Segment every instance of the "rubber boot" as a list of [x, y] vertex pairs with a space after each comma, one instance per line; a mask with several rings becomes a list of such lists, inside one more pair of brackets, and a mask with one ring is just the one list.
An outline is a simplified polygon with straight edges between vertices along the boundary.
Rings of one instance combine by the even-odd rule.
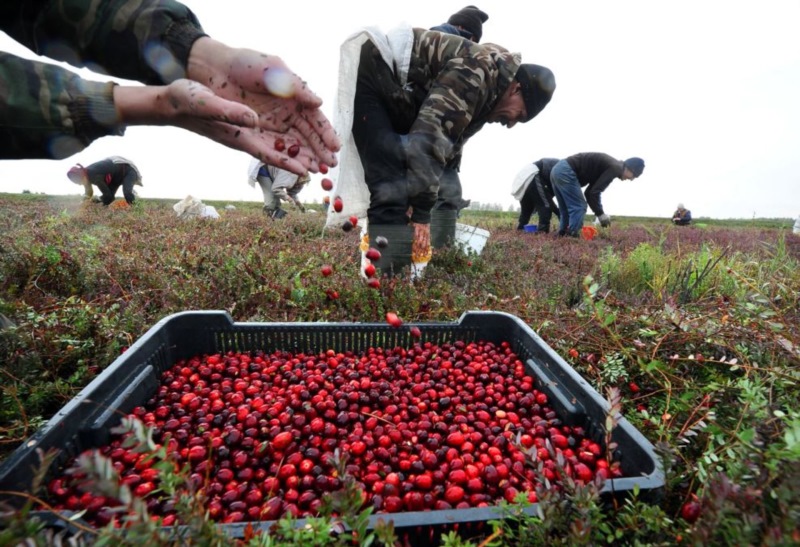
[[[413, 228], [409, 225], [381, 225], [369, 224], [368, 228], [369, 238], [369, 246], [377, 249], [381, 254], [381, 259], [372, 262], [382, 273], [390, 276], [399, 275], [403, 269], [411, 266], [411, 251], [413, 236]], [[375, 242], [378, 237], [383, 237], [389, 243], [382, 248]]]
[[431, 213], [431, 245], [433, 249], [441, 249], [452, 245], [455, 240], [456, 222], [458, 215], [458, 210], [450, 210], [434, 209]]

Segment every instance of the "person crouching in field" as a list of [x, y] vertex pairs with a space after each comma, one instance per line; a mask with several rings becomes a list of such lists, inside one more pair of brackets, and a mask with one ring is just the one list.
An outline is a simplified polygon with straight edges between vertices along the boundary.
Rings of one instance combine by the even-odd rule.
[[[67, 173], [67, 177], [74, 183], [84, 187], [84, 198], [102, 202], [106, 206], [114, 202], [117, 190], [122, 186], [124, 199], [130, 205], [135, 201], [134, 185], [142, 186], [142, 179], [141, 174], [133, 162], [120, 156], [112, 156], [89, 165], [85, 167], [79, 163], [72, 167]], [[101, 198], [94, 198], [93, 186], [97, 186], [101, 193]]]
[[250, 162], [248, 183], [253, 187], [257, 184], [261, 187], [264, 199], [263, 212], [274, 219], [283, 218], [287, 214], [285, 210], [281, 208], [281, 200], [293, 203], [301, 212], [305, 212], [305, 208], [298, 198], [299, 193], [310, 181], [310, 177], [306, 175], [300, 176], [291, 172], [266, 164], [254, 159]]
[[689, 225], [692, 219], [690, 211], [684, 207], [683, 203], [678, 203], [677, 210], [673, 213], [672, 220], [673, 224], [682, 226]]

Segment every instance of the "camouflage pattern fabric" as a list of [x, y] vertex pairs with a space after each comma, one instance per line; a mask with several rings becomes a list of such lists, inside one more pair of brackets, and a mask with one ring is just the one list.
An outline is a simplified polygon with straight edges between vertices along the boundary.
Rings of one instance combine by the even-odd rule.
[[[85, 67], [117, 77], [153, 84], [163, 84], [184, 77], [190, 48], [196, 39], [205, 35], [195, 15], [185, 6], [173, 0], [7, 0], [0, 3], [0, 29], [35, 53], [79, 67]], [[85, 80], [63, 68], [0, 52], [0, 158], [63, 158], [76, 153], [101, 136], [124, 134], [124, 128], [119, 125], [113, 103], [113, 84]]]
[[401, 85], [396, 76], [387, 81], [385, 70], [371, 71], [375, 67], [386, 67], [376, 47], [366, 51], [373, 57], [366, 64], [363, 55], [359, 68], [359, 79], [372, 80], [371, 87], [379, 90], [385, 97], [389, 115], [396, 132], [409, 135], [406, 142], [408, 200], [414, 211], [411, 218], [413, 222], [426, 223], [430, 222], [430, 211], [436, 202], [440, 178], [445, 165], [460, 154], [464, 143], [482, 128], [491, 112], [510, 84], [521, 62], [520, 56], [494, 44], [476, 44], [460, 37], [422, 29], [414, 29], [414, 42], [406, 85]]

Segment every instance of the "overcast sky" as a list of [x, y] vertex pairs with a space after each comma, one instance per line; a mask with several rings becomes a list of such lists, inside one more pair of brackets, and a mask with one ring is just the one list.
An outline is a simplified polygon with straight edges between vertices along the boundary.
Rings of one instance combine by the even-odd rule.
[[[465, 198], [508, 206], [516, 203], [509, 193], [514, 176], [525, 164], [543, 157], [564, 157], [578, 152], [599, 151], [624, 159], [634, 155], [646, 159], [645, 173], [635, 181], [615, 181], [602, 197], [609, 215], [668, 216], [682, 201], [695, 215], [717, 218], [798, 217], [800, 211], [800, 45], [796, 29], [800, 16], [798, 0], [752, 2], [678, 0], [673, 2], [541, 0], [531, 4], [517, 0], [473, 2], [490, 14], [482, 39], [522, 53], [523, 61], [546, 65], [554, 71], [558, 87], [550, 104], [534, 121], [509, 130], [498, 124], [488, 125], [465, 146], [461, 174]], [[187, 0], [210, 36], [231, 44], [280, 55], [324, 99], [323, 109], [332, 121], [340, 47], [345, 37], [365, 26], [375, 25], [388, 30], [402, 21], [421, 28], [440, 24], [470, 0], [343, 1]], [[64, 173], [76, 162], [87, 164], [113, 154], [129, 157], [143, 173], [142, 197], [181, 199], [189, 194], [206, 200], [260, 201], [260, 191], [246, 184], [249, 157], [180, 129], [133, 127], [123, 137], [103, 137], [82, 152], [62, 161], [0, 161], [0, 191], [81, 194], [81, 188], [70, 183]], [[31, 57], [35, 56], [0, 32], [0, 49]], [[319, 202], [323, 195], [317, 174], [300, 198]], [[82, 70], [83, 76], [102, 81], [113, 79]]]

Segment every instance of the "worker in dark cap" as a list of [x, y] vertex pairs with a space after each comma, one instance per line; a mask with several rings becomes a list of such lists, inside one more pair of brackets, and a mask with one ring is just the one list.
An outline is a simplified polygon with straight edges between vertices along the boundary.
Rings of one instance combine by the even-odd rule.
[[[449, 160], [440, 178], [440, 198], [432, 211], [435, 224], [439, 224], [437, 217], [441, 215], [447, 218], [452, 216], [452, 205], [456, 210], [456, 216], [463, 209], [470, 205], [471, 200], [464, 199], [461, 190], [460, 178], [461, 154], [459, 153]], [[451, 16], [446, 23], [430, 28], [433, 30], [462, 37], [476, 43], [480, 42], [482, 35], [482, 25], [490, 18], [487, 14], [476, 7], [469, 5]], [[453, 200], [448, 197], [456, 192], [461, 196], [460, 200]]]
[[[386, 34], [388, 40], [403, 38], [407, 51], [381, 47], [384, 42], [369, 29], [350, 38], [342, 47], [340, 75], [357, 74], [353, 104], [339, 104], [338, 130], [356, 146], [342, 150], [340, 164], [352, 161], [349, 154], [355, 153], [361, 169], [340, 169], [335, 191], [361, 184], [368, 189], [367, 210], [349, 209], [358, 205], [358, 199], [345, 199], [343, 212], [329, 213], [328, 225], [334, 225], [351, 214], [367, 214], [370, 240], [379, 236], [413, 242], [410, 255], [430, 256], [430, 243], [453, 241], [457, 216], [441, 220], [434, 231], [431, 212], [434, 207], [456, 209], [462, 200], [460, 182], [452, 187], [449, 195], [440, 196], [440, 179], [449, 161], [460, 153], [465, 143], [487, 123], [499, 123], [508, 128], [529, 121], [542, 111], [550, 101], [556, 85], [554, 75], [548, 68], [533, 64], [522, 64], [520, 55], [493, 44], [480, 45], [453, 35], [416, 28]], [[404, 72], [400, 63], [383, 55], [387, 53], [409, 61]], [[356, 70], [346, 62], [351, 51], [358, 56]], [[340, 90], [347, 85], [340, 81]]]
[[476, 43], [480, 42], [482, 35], [482, 26], [489, 18], [488, 14], [474, 6], [470, 5], [457, 12], [450, 16], [447, 22], [430, 29], [433, 30], [461, 36]]
[[[614, 179], [632, 180], [640, 176], [643, 172], [645, 164], [641, 158], [635, 157], [622, 161], [604, 153], [589, 152], [576, 154], [560, 161], [552, 168], [550, 178], [560, 211], [559, 235], [564, 236], [579, 237], [588, 205], [604, 228], [610, 226], [612, 220], [604, 211], [601, 200], [601, 195]], [[586, 186], [586, 190], [582, 192], [582, 186]]]

